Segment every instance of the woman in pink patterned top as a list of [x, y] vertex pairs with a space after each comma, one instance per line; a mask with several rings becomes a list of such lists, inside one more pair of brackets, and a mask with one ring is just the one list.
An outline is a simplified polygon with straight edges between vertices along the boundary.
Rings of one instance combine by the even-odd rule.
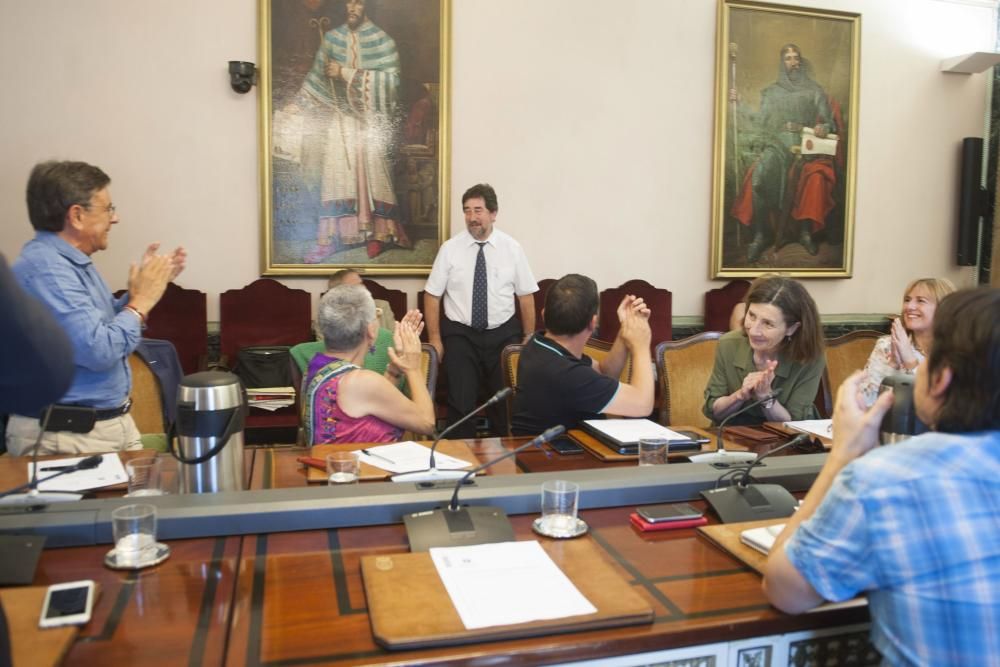
[[362, 368], [364, 357], [375, 341], [378, 331], [375, 306], [371, 296], [363, 286], [341, 285], [330, 290], [321, 299], [318, 316], [318, 327], [326, 348], [325, 352], [315, 356], [309, 365], [303, 399], [310, 417], [309, 434], [311, 444], [338, 442], [395, 442], [405, 429], [420, 433], [433, 433], [434, 409], [421, 369], [420, 318], [406, 317], [395, 326], [393, 346], [388, 349], [390, 365], [386, 375], [405, 375], [412, 396], [408, 398], [387, 377]]
[[893, 320], [890, 335], [879, 338], [866, 364], [860, 387], [866, 406], [870, 407], [876, 400], [882, 380], [887, 376], [900, 372], [914, 374], [918, 366], [930, 352], [934, 314], [938, 303], [947, 295], [955, 291], [954, 285], [948, 279], [923, 278], [912, 281], [905, 289], [901, 316]]

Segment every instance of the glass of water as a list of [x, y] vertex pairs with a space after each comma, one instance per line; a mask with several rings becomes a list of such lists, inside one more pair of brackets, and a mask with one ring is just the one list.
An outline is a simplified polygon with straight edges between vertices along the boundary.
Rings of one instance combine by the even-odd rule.
[[571, 482], [561, 480], [545, 481], [541, 489], [542, 514], [539, 528], [543, 534], [555, 537], [568, 537], [579, 533], [579, 525], [577, 515], [578, 509], [579, 485]]
[[125, 466], [128, 477], [128, 497], [156, 496], [165, 494], [162, 482], [162, 460], [156, 457], [142, 457], [128, 461]]
[[640, 438], [638, 448], [638, 466], [662, 465], [667, 464], [668, 460], [669, 446], [669, 440], [662, 438]]
[[156, 534], [157, 522], [156, 509], [153, 505], [131, 504], [114, 509], [111, 514], [113, 534], [115, 545], [115, 556], [119, 565], [123, 567], [138, 566], [154, 558], [156, 550]]
[[352, 451], [342, 451], [340, 452], [334, 452], [326, 456], [326, 461], [329, 485], [350, 484], [355, 483], [359, 480], [360, 464], [359, 453]]

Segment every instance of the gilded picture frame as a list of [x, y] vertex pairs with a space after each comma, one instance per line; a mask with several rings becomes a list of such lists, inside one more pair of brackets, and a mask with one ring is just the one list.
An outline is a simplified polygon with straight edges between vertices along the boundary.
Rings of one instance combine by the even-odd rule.
[[269, 275], [325, 274], [344, 268], [357, 268], [370, 275], [428, 275], [438, 249], [447, 237], [449, 216], [450, 0], [259, 0], [259, 63], [262, 274]]
[[718, 13], [710, 276], [714, 278], [754, 277], [772, 271], [798, 277], [850, 277], [852, 273], [857, 153], [861, 16], [855, 13], [733, 0], [720, 0]]

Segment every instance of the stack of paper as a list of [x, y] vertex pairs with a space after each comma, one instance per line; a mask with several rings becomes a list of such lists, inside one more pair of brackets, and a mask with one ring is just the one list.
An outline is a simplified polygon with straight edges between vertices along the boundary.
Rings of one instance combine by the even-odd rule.
[[[367, 464], [395, 474], [427, 470], [429, 466], [430, 448], [411, 441], [375, 446], [358, 451], [360, 460]], [[459, 470], [471, 467], [472, 463], [435, 451], [435, 464], [438, 469], [445, 470]]]
[[742, 543], [766, 555], [770, 552], [778, 535], [783, 531], [785, 524], [776, 524], [774, 525], [756, 528], [746, 530], [741, 533], [740, 538]]
[[832, 438], [833, 434], [832, 427], [832, 419], [821, 419], [817, 420], [804, 420], [784, 422], [784, 426], [791, 429], [825, 438]]
[[535, 541], [525, 541], [430, 549], [431, 559], [466, 629], [515, 624], [596, 613], [596, 609]]
[[247, 388], [249, 406], [253, 407], [260, 408], [272, 411], [289, 406], [294, 405], [295, 389], [290, 387], [281, 387]]

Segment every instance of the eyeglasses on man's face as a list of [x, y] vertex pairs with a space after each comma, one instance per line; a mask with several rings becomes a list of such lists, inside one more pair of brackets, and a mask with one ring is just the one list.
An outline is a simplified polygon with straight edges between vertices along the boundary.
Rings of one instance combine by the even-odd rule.
[[80, 206], [89, 210], [92, 209], [97, 209], [105, 212], [112, 216], [116, 214], [116, 207], [113, 203], [106, 206], [88, 203], [81, 203]]

